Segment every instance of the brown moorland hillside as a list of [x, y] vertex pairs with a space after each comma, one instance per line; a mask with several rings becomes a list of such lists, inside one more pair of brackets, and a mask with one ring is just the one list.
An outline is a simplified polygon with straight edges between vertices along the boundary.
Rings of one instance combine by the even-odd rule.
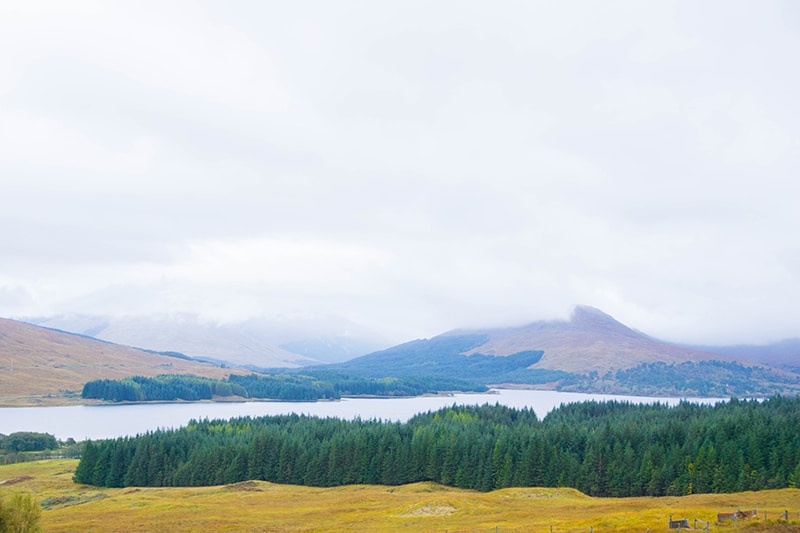
[[[544, 350], [544, 355], [533, 367], [583, 374], [593, 371], [601, 373], [611, 370], [631, 368], [643, 363], [663, 362], [668, 363], [680, 363], [686, 361], [722, 360], [731, 361], [731, 357], [676, 346], [654, 339], [627, 327], [601, 311], [591, 307], [577, 306], [569, 321], [541, 321], [515, 328], [484, 330], [469, 333], [482, 333], [490, 337], [488, 341], [470, 351], [467, 355], [475, 353], [503, 356], [527, 350]], [[463, 334], [467, 332], [459, 331], [449, 334]]]
[[188, 374], [216, 378], [222, 378], [230, 374], [231, 370], [200, 362], [158, 354], [6, 319], [0, 319], [0, 405], [54, 405], [75, 402], [85, 382], [97, 379], [116, 379], [135, 375], [152, 376], [168, 373], [173, 374]]
[[177, 351], [199, 360], [222, 362], [232, 365], [244, 366], [249, 365], [262, 368], [295, 368], [317, 360], [273, 346], [249, 332], [233, 326], [202, 322], [191, 314], [174, 316], [102, 318], [64, 316], [32, 321], [33, 324], [69, 332], [88, 335], [99, 340], [157, 351]]

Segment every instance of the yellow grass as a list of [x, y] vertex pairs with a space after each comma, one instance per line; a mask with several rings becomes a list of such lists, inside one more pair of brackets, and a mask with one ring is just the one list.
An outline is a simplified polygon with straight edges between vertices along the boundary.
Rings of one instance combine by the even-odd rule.
[[[279, 485], [263, 482], [246, 482], [228, 486], [193, 488], [141, 488], [109, 489], [73, 484], [72, 479], [77, 460], [51, 460], [0, 466], [0, 498], [19, 490], [30, 493], [47, 507], [41, 516], [44, 532], [185, 532], [208, 531], [263, 532], [407, 532], [484, 531], [549, 532], [551, 525], [554, 533], [620, 531], [667, 531], [668, 517], [709, 520], [713, 531], [734, 531], [733, 523], [715, 524], [716, 513], [759, 508], [760, 518], [739, 521], [737, 531], [800, 531], [800, 489], [791, 489], [733, 494], [654, 498], [591, 498], [571, 489], [508, 489], [485, 493], [447, 488], [431, 483], [420, 483], [400, 487], [354, 486], [327, 489]], [[794, 525], [778, 524], [778, 513], [786, 509], [795, 513], [790, 518]]]

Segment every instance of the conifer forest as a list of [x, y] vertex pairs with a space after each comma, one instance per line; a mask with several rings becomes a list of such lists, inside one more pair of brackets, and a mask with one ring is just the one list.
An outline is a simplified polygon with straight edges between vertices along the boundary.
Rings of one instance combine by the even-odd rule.
[[539, 420], [532, 410], [498, 406], [455, 406], [415, 416], [407, 422], [321, 418], [294, 415], [195, 421], [178, 430], [161, 430], [138, 436], [87, 442], [74, 481], [97, 486], [195, 486], [227, 484], [251, 479], [322, 487], [355, 484], [397, 485], [422, 481], [485, 491], [507, 487], [572, 487], [593, 496], [683, 495], [693, 493], [723, 493], [800, 486], [800, 399], [777, 396], [762, 401], [733, 399], [715, 404], [681, 403], [672, 407], [662, 404], [641, 405], [624, 402], [587, 402], [563, 405]]

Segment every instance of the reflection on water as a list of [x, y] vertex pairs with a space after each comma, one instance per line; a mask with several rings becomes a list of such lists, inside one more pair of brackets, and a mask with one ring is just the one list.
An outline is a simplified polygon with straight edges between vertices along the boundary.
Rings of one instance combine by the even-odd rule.
[[[9, 434], [18, 431], [47, 432], [61, 439], [74, 438], [78, 440], [108, 438], [137, 434], [161, 428], [174, 428], [186, 425], [192, 419], [230, 418], [240, 416], [258, 416], [296, 413], [324, 417], [375, 419], [405, 421], [416, 414], [456, 404], [463, 405], [499, 404], [518, 408], [531, 407], [540, 419], [560, 404], [592, 400], [619, 400], [641, 403], [661, 402], [674, 405], [681, 399], [586, 394], [549, 391], [511, 390], [501, 389], [484, 394], [457, 394], [450, 396], [380, 399], [373, 398], [343, 399], [339, 401], [309, 403], [295, 402], [244, 402], [170, 403], [118, 405], [17, 408], [0, 408], [0, 433]], [[713, 403], [719, 399], [694, 399], [690, 401]]]

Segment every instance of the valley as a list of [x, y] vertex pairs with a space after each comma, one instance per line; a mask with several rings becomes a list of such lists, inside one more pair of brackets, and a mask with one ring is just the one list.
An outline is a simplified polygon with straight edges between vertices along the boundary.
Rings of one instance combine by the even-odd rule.
[[[540, 321], [509, 328], [456, 330], [360, 355], [369, 344], [356, 338], [337, 337], [328, 330], [309, 337], [309, 332], [270, 332], [266, 323], [224, 327], [198, 324], [190, 319], [123, 321], [114, 326], [105, 323], [47, 320], [41, 322], [69, 326], [85, 333], [70, 333], [6, 319], [0, 320], [0, 405], [65, 405], [96, 402], [79, 396], [86, 382], [177, 374], [224, 380], [232, 374], [297, 374], [318, 383], [352, 380], [425, 379], [427, 389], [412, 394], [450, 390], [475, 390], [485, 386], [522, 387], [588, 393], [658, 396], [741, 397], [765, 397], [776, 394], [793, 395], [800, 394], [800, 376], [793, 365], [800, 355], [797, 343], [790, 340], [762, 347], [694, 349], [657, 340], [618, 322], [598, 309], [577, 305], [570, 320]], [[140, 345], [157, 346], [163, 351], [144, 350], [91, 337], [104, 332]], [[284, 351], [289, 346], [309, 354], [313, 345], [313, 356]], [[280, 339], [282, 349], [266, 343], [266, 339]], [[190, 347], [192, 358], [179, 351]], [[304, 393], [296, 398], [312, 399]], [[331, 354], [324, 357], [325, 345]], [[323, 392], [318, 398], [331, 397]]]

